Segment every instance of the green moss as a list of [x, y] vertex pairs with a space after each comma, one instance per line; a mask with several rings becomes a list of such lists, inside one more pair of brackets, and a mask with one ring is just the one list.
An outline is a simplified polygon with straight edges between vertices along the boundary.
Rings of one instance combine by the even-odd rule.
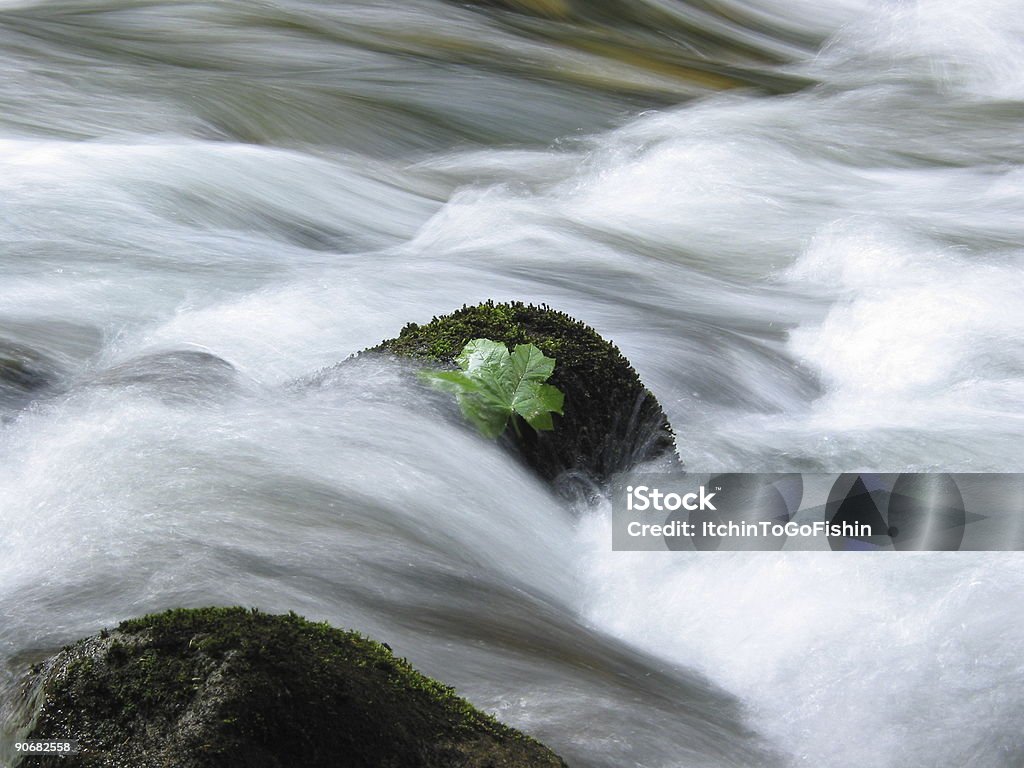
[[507, 437], [516, 443], [526, 461], [549, 479], [567, 470], [583, 470], [599, 481], [640, 461], [666, 456], [675, 458], [673, 432], [656, 398], [645, 388], [636, 372], [618, 349], [587, 325], [550, 307], [513, 303], [498, 304], [488, 302], [433, 319], [429, 324], [408, 324], [396, 338], [385, 341], [366, 352], [391, 354], [450, 366], [469, 339], [486, 338], [513, 345], [531, 343], [558, 361], [550, 382], [565, 393], [564, 417], [556, 419], [555, 432], [539, 434], [527, 430], [521, 438]]
[[79, 738], [85, 752], [63, 764], [71, 766], [173, 766], [177, 768], [253, 766], [424, 766], [564, 766], [549, 750], [472, 707], [449, 687], [422, 675], [383, 645], [358, 634], [307, 621], [296, 615], [274, 616], [237, 607], [170, 611], [124, 622], [106, 637], [90, 638], [65, 650], [43, 670], [45, 697], [31, 738]]

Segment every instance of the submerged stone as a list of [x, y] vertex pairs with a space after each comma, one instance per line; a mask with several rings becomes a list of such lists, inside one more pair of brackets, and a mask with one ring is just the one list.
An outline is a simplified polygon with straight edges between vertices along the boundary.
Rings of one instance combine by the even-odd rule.
[[547, 433], [524, 429], [520, 437], [507, 430], [505, 438], [515, 444], [527, 463], [550, 480], [566, 472], [582, 472], [599, 482], [642, 461], [665, 459], [674, 464], [677, 460], [671, 426], [660, 405], [621, 352], [592, 328], [566, 314], [544, 306], [534, 306], [518, 302], [499, 304], [489, 302], [437, 317], [425, 325], [408, 324], [396, 338], [386, 340], [366, 352], [385, 353], [451, 366], [466, 343], [475, 338], [486, 338], [512, 346], [531, 343], [557, 362], [549, 382], [565, 393], [564, 416], [555, 418], [555, 429]]
[[55, 389], [60, 377], [60, 366], [49, 356], [29, 347], [0, 337], [0, 407], [11, 408], [22, 407], [34, 399]]
[[541, 744], [478, 711], [449, 688], [416, 672], [404, 659], [395, 657], [388, 647], [360, 635], [305, 620], [293, 614], [278, 617], [237, 607], [171, 611], [125, 622], [116, 629], [71, 645], [33, 672], [29, 695], [36, 700], [31, 739], [77, 739], [81, 753], [61, 760], [61, 765], [83, 768], [243, 768], [299, 766], [306, 768], [566, 768], [563, 761]]
[[204, 351], [190, 350], [173, 350], [144, 354], [103, 371], [89, 383], [95, 386], [136, 388], [146, 390], [172, 401], [189, 401], [212, 398], [234, 390], [238, 377], [235, 367], [220, 357]]

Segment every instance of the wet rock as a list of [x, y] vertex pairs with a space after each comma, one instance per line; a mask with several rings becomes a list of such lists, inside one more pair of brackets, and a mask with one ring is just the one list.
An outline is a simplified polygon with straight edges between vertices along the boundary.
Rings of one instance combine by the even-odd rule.
[[61, 760], [62, 765], [80, 768], [242, 768], [301, 766], [305, 768], [564, 768], [566, 764], [543, 745], [481, 713], [440, 683], [423, 676], [385, 646], [354, 633], [307, 621], [295, 615], [273, 616], [237, 607], [171, 611], [125, 622], [115, 630], [72, 644], [35, 671], [28, 690], [36, 711], [30, 739], [77, 739], [82, 753]]
[[0, 337], [0, 408], [9, 409], [21, 408], [33, 400], [56, 389], [61, 375], [61, 369], [57, 361], [45, 354], [27, 346]]
[[135, 387], [149, 389], [158, 395], [173, 400], [185, 400], [204, 399], [217, 396], [233, 389], [237, 382], [237, 372], [232, 364], [211, 353], [194, 350], [176, 350], [145, 354], [105, 370], [91, 381], [92, 385], [116, 387]]
[[556, 417], [555, 430], [541, 433], [526, 428], [519, 437], [507, 431], [504, 439], [512, 442], [528, 464], [546, 478], [554, 479], [566, 473], [582, 473], [599, 482], [642, 461], [662, 459], [675, 468], [677, 460], [671, 426], [656, 398], [641, 382], [635, 370], [617, 348], [584, 323], [548, 307], [519, 303], [497, 304], [488, 302], [433, 319], [425, 325], [409, 324], [396, 336], [363, 353], [384, 353], [450, 366], [467, 342], [477, 337], [503, 342], [510, 347], [530, 342], [557, 361], [550, 382], [565, 394], [564, 417]]

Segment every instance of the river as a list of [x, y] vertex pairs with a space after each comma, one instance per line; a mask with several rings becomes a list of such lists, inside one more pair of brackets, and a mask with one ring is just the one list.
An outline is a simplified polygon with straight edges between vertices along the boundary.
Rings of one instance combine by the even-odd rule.
[[538, 737], [576, 768], [1014, 766], [1024, 763], [1024, 562], [1019, 554], [612, 553], [607, 503], [577, 507], [451, 418], [385, 361], [342, 366], [312, 387], [294, 384], [415, 322], [485, 299], [544, 302], [584, 320], [620, 347], [671, 417], [683, 462], [694, 471], [1024, 471], [1024, 141], [1024, 15], [1018, 1], [532, 0], [481, 3], [284, 0], [0, 0], [0, 346], [31, 357], [48, 389], [40, 398], [0, 388], [0, 709], [8, 743], [17, 683], [31, 662], [121, 619], [169, 607], [240, 603], [366, 631], [499, 718]]

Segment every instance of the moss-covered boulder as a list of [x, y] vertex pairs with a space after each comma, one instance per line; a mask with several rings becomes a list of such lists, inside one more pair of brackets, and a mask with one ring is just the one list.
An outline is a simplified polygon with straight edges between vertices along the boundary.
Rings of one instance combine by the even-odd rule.
[[513, 303], [496, 304], [489, 302], [441, 316], [424, 325], [408, 324], [397, 337], [385, 341], [366, 352], [387, 353], [451, 366], [466, 343], [475, 338], [487, 338], [513, 345], [532, 343], [557, 362], [549, 382], [565, 393], [564, 417], [555, 416], [555, 429], [551, 432], [522, 431], [521, 437], [507, 431], [505, 438], [515, 444], [529, 465], [551, 480], [567, 470], [582, 470], [598, 482], [641, 461], [660, 458], [676, 461], [673, 434], [667, 418], [653, 394], [646, 389], [635, 370], [617, 348], [584, 323], [548, 307]]
[[30, 739], [78, 739], [81, 752], [60, 765], [94, 768], [275, 768], [289, 766], [336, 768], [537, 768], [565, 766], [548, 748], [481, 713], [447, 687], [416, 672], [405, 660], [394, 656], [389, 648], [359, 635], [308, 621], [295, 615], [275, 616], [239, 608], [174, 610], [122, 623], [117, 629], [76, 643], [34, 670], [27, 695], [38, 699]]

